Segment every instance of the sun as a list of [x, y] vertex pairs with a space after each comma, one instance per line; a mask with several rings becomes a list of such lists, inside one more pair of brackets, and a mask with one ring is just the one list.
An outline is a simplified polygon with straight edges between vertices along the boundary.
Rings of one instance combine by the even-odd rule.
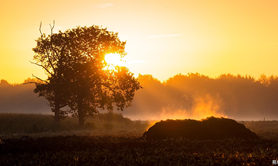
[[108, 53], [110, 54], [106, 54], [104, 60], [105, 58], [105, 63], [106, 61], [107, 65], [112, 66], [126, 66], [126, 62], [123, 57], [120, 56], [122, 55], [115, 53]]

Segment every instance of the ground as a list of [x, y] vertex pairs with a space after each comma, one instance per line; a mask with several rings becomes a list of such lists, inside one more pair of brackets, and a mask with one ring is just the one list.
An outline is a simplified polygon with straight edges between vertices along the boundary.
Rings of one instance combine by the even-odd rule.
[[76, 127], [73, 119], [64, 120], [59, 128], [56, 129], [53, 125], [50, 117], [46, 117], [42, 115], [33, 116], [11, 115], [0, 115], [0, 132], [1, 136], [0, 145], [0, 165], [6, 166], [29, 165], [39, 166], [48, 165], [78, 165], [82, 166], [91, 165], [130, 165], [134, 166], [139, 165], [214, 165], [272, 165], [273, 160], [278, 160], [278, 146], [277, 121], [245, 122], [240, 122], [260, 136], [260, 139], [248, 140], [229, 139], [209, 140], [169, 139], [155, 140], [147, 140], [141, 136], [148, 126], [147, 122], [134, 122], [126, 119], [118, 115], [101, 115], [98, 120], [94, 119], [88, 123], [83, 130]]
[[181, 139], [157, 141], [147, 141], [141, 138], [111, 137], [65, 136], [59, 136], [57, 137], [50, 137], [36, 138], [24, 137], [20, 139], [13, 139], [3, 140], [4, 142], [0, 147], [0, 165], [76, 165], [84, 166], [85, 165], [146, 165], [271, 165], [273, 160], [278, 158], [278, 145], [277, 141], [264, 140], [248, 141], [229, 139], [217, 141], [213, 140], [193, 141]]

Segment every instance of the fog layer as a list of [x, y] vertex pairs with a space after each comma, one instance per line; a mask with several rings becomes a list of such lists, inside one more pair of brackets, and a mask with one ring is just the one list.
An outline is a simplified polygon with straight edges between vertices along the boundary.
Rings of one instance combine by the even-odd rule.
[[[223, 75], [217, 78], [211, 78], [198, 74], [189, 74], [187, 75], [177, 75], [169, 79], [163, 83], [149, 75], [139, 75], [138, 79], [143, 88], [138, 91], [131, 106], [122, 112], [123, 115], [132, 119], [151, 120], [156, 120], [172, 118], [177, 119], [189, 118], [200, 119], [210, 116], [222, 116], [232, 118], [239, 120], [269, 120], [278, 119], [278, 77], [267, 77], [263, 76], [259, 79], [255, 79], [247, 76], [243, 77], [244, 76]], [[0, 86], [0, 112], [21, 113], [51, 113], [46, 100], [33, 93], [34, 85], [30, 84], [25, 84], [11, 85], [2, 79]]]

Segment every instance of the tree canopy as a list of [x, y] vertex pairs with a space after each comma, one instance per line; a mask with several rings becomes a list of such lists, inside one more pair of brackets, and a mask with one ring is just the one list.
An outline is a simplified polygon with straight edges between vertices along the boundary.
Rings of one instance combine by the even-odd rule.
[[[46, 35], [42, 32], [40, 37], [36, 40], [37, 45], [33, 50], [35, 53], [33, 63], [43, 68], [48, 77], [40, 83], [36, 83], [35, 93], [45, 97], [49, 102], [52, 110], [55, 114], [55, 119], [59, 120], [67, 113], [72, 113], [78, 116], [80, 124], [83, 125], [86, 116], [95, 112], [101, 109], [113, 110], [114, 106], [118, 109], [122, 110], [130, 104], [134, 96], [136, 90], [140, 88], [139, 82], [134, 78], [132, 73], [125, 67], [116, 66], [114, 71], [105, 69], [106, 63], [104, 59], [105, 55], [109, 53], [119, 53], [122, 57], [126, 55], [124, 50], [126, 42], [120, 41], [118, 34], [107, 30], [98, 26], [91, 26], [89, 27], [79, 27], [67, 30], [64, 32], [52, 33], [53, 27], [50, 35]], [[71, 109], [64, 112], [60, 109], [67, 106]]]

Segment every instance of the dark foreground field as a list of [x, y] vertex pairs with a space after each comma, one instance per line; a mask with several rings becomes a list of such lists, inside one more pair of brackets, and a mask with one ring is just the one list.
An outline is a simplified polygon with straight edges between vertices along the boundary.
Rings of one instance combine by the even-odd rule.
[[89, 165], [130, 165], [134, 166], [139, 165], [220, 165], [272, 165], [273, 160], [278, 160], [278, 121], [241, 122], [248, 128], [255, 132], [261, 138], [256, 140], [237, 140], [233, 139], [217, 140], [203, 140], [195, 141], [183, 139], [178, 139], [153, 141], [148, 141], [141, 137], [144, 132], [149, 126], [148, 122], [140, 121], [133, 121], [116, 114], [102, 114], [87, 121], [87, 123], [83, 129], [78, 127], [76, 119], [69, 118], [62, 121], [59, 127], [53, 122], [53, 116], [44, 115], [0, 114], [0, 166], [32, 165], [36, 166], [51, 165], [78, 165], [82, 166]]
[[257, 140], [257, 141], [222, 140], [214, 141], [210, 140], [202, 141], [193, 141], [180, 139], [176, 140], [172, 140], [154, 141], [150, 142], [139, 138], [99, 137], [77, 136], [59, 136], [57, 137], [52, 137], [36, 138], [24, 137], [20, 139], [12, 139], [4, 140], [0, 147], [0, 165], [76, 165], [84, 166], [87, 165], [130, 165], [134, 166], [139, 165], [223, 165], [272, 165], [272, 160], [277, 159], [278, 153], [278, 145], [276, 141]]

